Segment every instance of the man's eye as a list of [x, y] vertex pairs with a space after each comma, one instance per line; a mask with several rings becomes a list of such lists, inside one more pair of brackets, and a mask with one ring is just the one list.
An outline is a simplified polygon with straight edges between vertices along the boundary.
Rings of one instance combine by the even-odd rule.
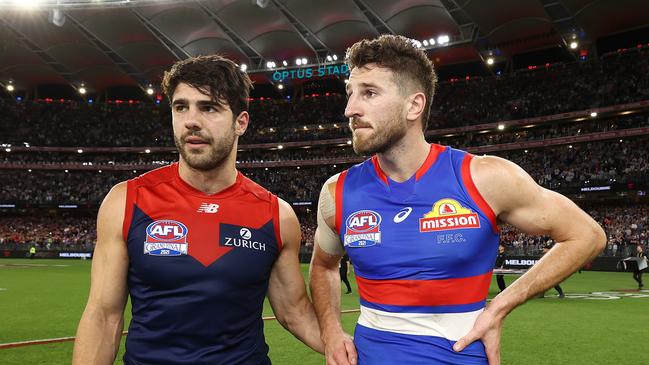
[[187, 107], [183, 105], [177, 105], [175, 108], [175, 109], [177, 112], [181, 112], [187, 110]]

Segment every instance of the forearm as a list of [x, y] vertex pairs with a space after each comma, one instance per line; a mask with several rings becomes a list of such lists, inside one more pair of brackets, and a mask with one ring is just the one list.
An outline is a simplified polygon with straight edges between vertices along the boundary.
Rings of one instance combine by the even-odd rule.
[[604, 247], [605, 239], [598, 231], [594, 232], [576, 239], [559, 242], [535, 265], [524, 275], [513, 283], [502, 293], [492, 300], [490, 305], [491, 309], [505, 316], [518, 306], [535, 296], [543, 292], [564, 280], [587, 262], [595, 258]]
[[121, 340], [121, 335], [123, 328], [123, 315], [106, 315], [98, 311], [86, 309], [79, 324], [74, 347], [72, 364], [75, 365], [109, 365], [113, 364], [118, 351]]
[[290, 331], [298, 339], [317, 352], [324, 354], [324, 345], [321, 336], [320, 330], [314, 308], [312, 304], [306, 296], [296, 305], [294, 305], [291, 311], [282, 322], [286, 329]]
[[325, 342], [328, 335], [343, 332], [340, 317], [340, 277], [337, 269], [332, 270], [319, 265], [313, 265], [311, 275], [310, 286], [315, 310], [320, 326], [322, 333], [322, 337]]

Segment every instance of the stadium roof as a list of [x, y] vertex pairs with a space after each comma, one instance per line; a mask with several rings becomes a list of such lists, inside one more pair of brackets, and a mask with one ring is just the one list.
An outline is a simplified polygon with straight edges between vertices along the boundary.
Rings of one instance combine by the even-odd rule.
[[[442, 47], [429, 45], [431, 58], [440, 66], [482, 60], [490, 52], [504, 59], [523, 52], [565, 45], [574, 34], [582, 44], [590, 44], [602, 36], [649, 25], [649, 1], [642, 0], [296, 0], [124, 1], [106, 0], [102, 1], [41, 1], [42, 5], [31, 10], [17, 9], [16, 1], [0, 0], [0, 85], [12, 80], [16, 87], [25, 89], [44, 84], [85, 84], [88, 90], [98, 91], [115, 86], [142, 86], [149, 82], [156, 83], [174, 61], [195, 55], [220, 53], [248, 66], [249, 70], [267, 70], [266, 63], [273, 60], [280, 68], [283, 60], [294, 67], [296, 58], [306, 57], [309, 64], [325, 63], [328, 55], [337, 55], [340, 60], [347, 46], [360, 39], [384, 33], [396, 33], [422, 41], [448, 34], [450, 43]], [[257, 82], [267, 81], [271, 72], [251, 73]]]

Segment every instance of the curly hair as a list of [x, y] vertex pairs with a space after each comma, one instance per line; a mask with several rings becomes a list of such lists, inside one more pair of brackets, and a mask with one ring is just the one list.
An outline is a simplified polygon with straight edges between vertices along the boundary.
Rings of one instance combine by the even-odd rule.
[[351, 70], [357, 67], [361, 68], [369, 64], [374, 64], [391, 70], [402, 92], [407, 92], [405, 85], [414, 85], [422, 91], [426, 98], [426, 103], [422, 117], [422, 130], [426, 130], [437, 82], [437, 77], [432, 63], [423, 50], [416, 47], [412, 40], [400, 35], [381, 35], [380, 37], [370, 40], [365, 39], [358, 42], [347, 49], [345, 60]]
[[218, 55], [210, 55], [189, 58], [175, 63], [170, 70], [165, 72], [162, 82], [162, 88], [170, 103], [177, 86], [181, 83], [185, 83], [195, 88], [221, 106], [228, 105], [235, 116], [248, 109], [248, 100], [252, 86], [252, 82], [247, 74], [242, 71], [233, 61]]

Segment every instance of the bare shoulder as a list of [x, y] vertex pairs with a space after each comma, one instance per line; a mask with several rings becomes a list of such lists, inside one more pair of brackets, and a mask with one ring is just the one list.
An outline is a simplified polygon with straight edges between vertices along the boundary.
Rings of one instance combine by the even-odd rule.
[[101, 204], [97, 219], [98, 231], [113, 237], [122, 236], [122, 227], [125, 215], [126, 202], [127, 198], [127, 182], [120, 182], [114, 186], [108, 193]]
[[280, 225], [280, 231], [283, 247], [299, 247], [301, 240], [301, 233], [299, 221], [295, 212], [290, 204], [282, 199], [278, 197]]
[[476, 187], [480, 193], [492, 208], [497, 216], [502, 212], [509, 210], [527, 202], [543, 193], [543, 189], [518, 165], [508, 160], [499, 157], [491, 156], [475, 156], [471, 162], [470, 170], [472, 179]]

